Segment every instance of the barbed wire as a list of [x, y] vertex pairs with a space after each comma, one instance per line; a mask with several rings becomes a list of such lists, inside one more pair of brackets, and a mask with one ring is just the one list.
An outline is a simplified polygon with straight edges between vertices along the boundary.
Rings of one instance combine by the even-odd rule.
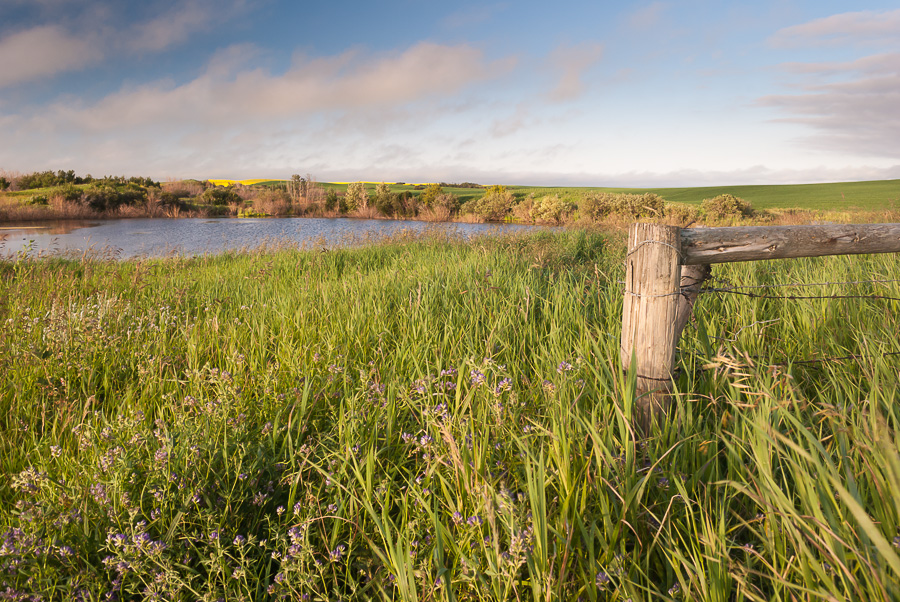
[[895, 301], [900, 301], [900, 297], [896, 297], [883, 295], [841, 295], [837, 294], [829, 295], [768, 295], [760, 294], [727, 288], [702, 288], [699, 293], [719, 293], [732, 294], [751, 298], [764, 299], [795, 300], [836, 299], [877, 299]]
[[747, 290], [773, 288], [806, 287], [837, 285], [844, 286], [848, 285], [869, 284], [894, 283], [900, 282], [900, 279], [879, 279], [854, 281], [832, 282], [804, 283], [778, 283], [758, 285], [731, 285], [729, 281], [719, 279], [720, 282], [726, 283], [730, 286], [719, 287], [722, 289]]
[[[708, 286], [695, 290], [697, 283], [680, 286], [677, 292], [649, 296], [656, 297], [686, 295], [689, 289], [700, 294], [731, 294], [756, 299], [769, 299], [786, 301], [868, 299], [900, 302], [900, 297], [896, 296], [875, 294], [787, 295], [774, 295], [757, 293], [752, 291], [764, 289], [795, 288], [807, 288], [831, 286], [880, 285], [900, 283], [900, 279], [875, 279], [848, 281], [774, 283], [757, 285], [734, 285], [728, 280], [709, 277], [706, 282], [719, 282], [722, 286]], [[764, 368], [824, 364], [878, 357], [883, 358], [900, 356], [900, 351], [877, 354], [854, 354], [827, 357], [769, 362], [767, 357], [758, 355], [745, 356], [751, 359], [765, 361]], [[741, 328], [729, 338], [723, 337], [709, 337], [713, 340], [736, 342], [739, 334], [747, 328], [779, 322], [779, 319], [754, 322]], [[718, 369], [721, 365], [696, 368], [693, 372], [703, 372]], [[673, 380], [684, 373], [684, 368], [677, 366], [672, 376]], [[640, 375], [636, 376], [648, 380], [663, 380]], [[642, 296], [625, 289], [626, 295]], [[618, 284], [625, 285], [625, 281], [618, 281]], [[658, 241], [644, 241], [649, 243]]]

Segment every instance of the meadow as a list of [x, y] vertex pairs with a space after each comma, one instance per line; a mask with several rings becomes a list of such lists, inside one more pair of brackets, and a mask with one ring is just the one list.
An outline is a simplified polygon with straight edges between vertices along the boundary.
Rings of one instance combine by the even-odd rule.
[[875, 211], [898, 208], [900, 204], [900, 180], [881, 180], [877, 181], [774, 185], [736, 185], [704, 187], [623, 188], [510, 187], [515, 192], [521, 194], [533, 193], [537, 196], [552, 194], [575, 197], [581, 192], [593, 191], [615, 193], [641, 194], [652, 193], [661, 196], [669, 202], [697, 206], [704, 200], [727, 194], [742, 198], [751, 203], [755, 209], [772, 210], [796, 209], [808, 211], [828, 211], [837, 212], [850, 210]]
[[[899, 444], [897, 300], [756, 298], [704, 293], [680, 346], [675, 411], [648, 436], [631, 429], [635, 377], [618, 369], [624, 247], [621, 234], [582, 229], [465, 241], [407, 234], [366, 247], [312, 251], [273, 247], [216, 256], [117, 261], [19, 258], [0, 264], [0, 590], [6, 599], [340, 600], [900, 600], [900, 453]], [[818, 292], [900, 297], [900, 257], [878, 254], [715, 266], [716, 285], [768, 286], [798, 282], [837, 282]]]

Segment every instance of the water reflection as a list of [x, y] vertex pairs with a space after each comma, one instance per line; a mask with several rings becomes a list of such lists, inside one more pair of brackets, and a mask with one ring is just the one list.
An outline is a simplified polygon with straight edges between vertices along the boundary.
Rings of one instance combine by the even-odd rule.
[[26, 251], [31, 255], [100, 253], [114, 257], [161, 256], [172, 254], [194, 255], [257, 247], [263, 244], [292, 244], [306, 247], [339, 246], [375, 240], [405, 231], [420, 232], [431, 230], [463, 237], [492, 232], [532, 229], [536, 227], [510, 224], [429, 223], [412, 221], [309, 218], [220, 219], [198, 218], [167, 219], [145, 218], [101, 221], [69, 220], [5, 225], [0, 230], [0, 257], [7, 257]]
[[0, 236], [6, 235], [12, 237], [20, 235], [24, 236], [31, 233], [38, 234], [49, 234], [54, 235], [67, 234], [79, 229], [98, 226], [103, 223], [102, 221], [90, 220], [47, 220], [49, 221], [15, 223], [5, 226], [0, 226]]

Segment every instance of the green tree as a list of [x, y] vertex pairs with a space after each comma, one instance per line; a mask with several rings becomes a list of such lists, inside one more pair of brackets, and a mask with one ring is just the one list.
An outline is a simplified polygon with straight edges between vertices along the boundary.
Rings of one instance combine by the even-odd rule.
[[419, 201], [429, 207], [431, 207], [437, 197], [443, 193], [443, 190], [440, 184], [429, 184], [426, 188], [424, 192], [421, 193]]
[[369, 195], [364, 182], [353, 182], [348, 185], [347, 192], [344, 200], [347, 208], [347, 212], [352, 212], [358, 209], [367, 208], [369, 203]]
[[339, 199], [336, 190], [330, 187], [326, 195], [324, 206], [326, 211], [334, 211], [339, 203]]
[[205, 203], [216, 206], [225, 206], [234, 203], [239, 204], [243, 204], [243, 199], [235, 192], [229, 188], [215, 186], [206, 190], [200, 196], [200, 200]]

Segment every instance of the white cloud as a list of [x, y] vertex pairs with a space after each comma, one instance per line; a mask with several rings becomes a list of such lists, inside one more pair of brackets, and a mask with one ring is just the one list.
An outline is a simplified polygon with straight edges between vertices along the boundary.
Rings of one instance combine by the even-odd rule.
[[0, 84], [0, 88], [48, 77], [60, 73], [80, 69], [101, 59], [104, 54], [92, 38], [78, 37], [55, 26], [40, 26], [8, 36], [0, 40]]
[[577, 98], [582, 95], [585, 90], [585, 85], [583, 80], [584, 72], [593, 66], [601, 59], [604, 49], [602, 44], [596, 43], [588, 43], [575, 46], [561, 45], [552, 52], [549, 59], [550, 67], [558, 76], [557, 86], [545, 96], [550, 100], [556, 102], [569, 101]]
[[900, 9], [889, 11], [863, 11], [838, 14], [782, 29], [775, 33], [769, 40], [770, 44], [777, 47], [783, 47], [835, 45], [868, 44], [888, 42], [896, 44], [900, 37]]

